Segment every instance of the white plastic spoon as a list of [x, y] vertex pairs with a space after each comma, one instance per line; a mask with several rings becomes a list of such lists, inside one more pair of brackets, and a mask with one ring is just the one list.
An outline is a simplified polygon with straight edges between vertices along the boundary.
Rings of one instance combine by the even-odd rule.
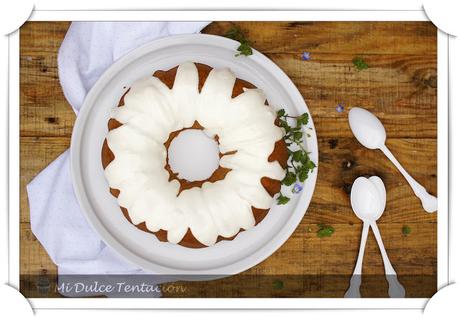
[[372, 113], [364, 109], [357, 107], [353, 107], [349, 113], [349, 124], [352, 131], [355, 136], [360, 143], [367, 148], [372, 149], [380, 149], [399, 170], [408, 182], [417, 197], [421, 200], [423, 209], [430, 213], [437, 210], [437, 198], [427, 192], [425, 188], [414, 179], [410, 175], [397, 160], [385, 144], [386, 136], [386, 131], [379, 119]]
[[366, 213], [379, 211], [380, 205], [380, 199], [373, 191], [372, 193], [370, 188], [374, 188], [371, 182], [367, 179], [363, 177], [359, 177], [354, 182], [351, 191], [351, 202], [352, 208], [356, 216], [363, 221], [363, 225], [360, 246], [358, 256], [353, 274], [350, 280], [350, 286], [345, 294], [345, 298], [357, 298], [361, 297], [360, 292], [362, 265], [370, 223]]
[[352, 186], [351, 195], [351, 202], [353, 210], [357, 216], [363, 221], [363, 228], [361, 240], [361, 244], [354, 272], [350, 281], [350, 286], [344, 297], [360, 297], [359, 291], [361, 280], [362, 263], [368, 231], [369, 225], [373, 228], [382, 256], [384, 264], [386, 276], [389, 286], [389, 296], [393, 298], [405, 296], [405, 291], [401, 284], [398, 282], [396, 273], [390, 262], [383, 244], [376, 222], [384, 212], [386, 201], [386, 193], [383, 181], [378, 177], [374, 176], [368, 179], [363, 177], [357, 178]]

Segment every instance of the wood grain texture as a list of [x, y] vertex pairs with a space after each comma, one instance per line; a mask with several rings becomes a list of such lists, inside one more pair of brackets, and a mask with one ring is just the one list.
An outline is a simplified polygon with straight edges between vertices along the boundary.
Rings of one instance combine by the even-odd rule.
[[[437, 214], [426, 214], [404, 179], [380, 151], [364, 149], [353, 137], [347, 123], [347, 112], [353, 106], [363, 106], [376, 114], [383, 122], [387, 131], [388, 145], [398, 159], [429, 192], [436, 194], [437, 107], [436, 28], [429, 22], [219, 22], [207, 26], [205, 33], [222, 35], [234, 24], [238, 24], [253, 42], [253, 47], [265, 54], [283, 69], [300, 90], [313, 116], [318, 136], [320, 162], [316, 189], [307, 214], [289, 240], [268, 259], [240, 275], [221, 280], [202, 283], [178, 283], [187, 289], [181, 293], [164, 291], [165, 296], [207, 296], [211, 297], [260, 296], [341, 297], [347, 288], [349, 276], [353, 270], [360, 239], [361, 223], [354, 215], [349, 205], [349, 194], [353, 180], [360, 175], [379, 175], [385, 183], [388, 199], [386, 211], [378, 222], [389, 256], [405, 287], [409, 297], [429, 297], [436, 291], [437, 241]], [[21, 223], [20, 264], [24, 280], [20, 288], [28, 296], [39, 296], [33, 283], [26, 279], [27, 275], [46, 273], [54, 280], [57, 269], [31, 231], [26, 186], [38, 173], [69, 147], [75, 115], [63, 95], [57, 75], [57, 51], [68, 27], [69, 22], [28, 22], [20, 29], [20, 162], [20, 219]], [[381, 259], [375, 239], [370, 232], [362, 272], [370, 277], [363, 280], [362, 295], [369, 297], [385, 297], [387, 288]], [[331, 238], [317, 238], [317, 223], [328, 223], [336, 229]], [[357, 72], [351, 61], [356, 56], [362, 56], [371, 68]], [[301, 61], [302, 51], [311, 52], [312, 61]], [[404, 225], [411, 226], [412, 234], [404, 236], [401, 230]], [[280, 291], [272, 286], [278, 276], [284, 288]], [[334, 109], [339, 102], [345, 105], [345, 112], [339, 113]]]

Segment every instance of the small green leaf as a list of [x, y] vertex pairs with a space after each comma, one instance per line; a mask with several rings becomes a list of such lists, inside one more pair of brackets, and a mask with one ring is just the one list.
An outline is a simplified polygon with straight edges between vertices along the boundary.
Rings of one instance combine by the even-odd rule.
[[314, 162], [308, 159], [309, 160], [305, 163], [305, 167], [309, 169], [309, 170], [313, 170], [316, 166]]
[[283, 289], [284, 285], [283, 281], [279, 279], [277, 279], [273, 281], [272, 285], [274, 289], [278, 290]]
[[285, 114], [285, 110], [283, 109], [281, 109], [277, 111], [277, 116], [280, 117], [284, 116]]
[[403, 225], [402, 231], [403, 235], [407, 236], [408, 235], [411, 233], [411, 228], [409, 226], [405, 225], [404, 227]]
[[332, 226], [323, 224], [318, 224], [317, 236], [320, 238], [326, 237], [330, 237], [335, 231], [335, 230]]
[[301, 132], [294, 132], [294, 135], [293, 136], [295, 141], [298, 141], [302, 139], [303, 135], [303, 133]]
[[225, 37], [241, 42], [247, 41], [247, 40], [243, 32], [239, 27], [239, 26], [234, 25], [236, 26], [232, 26], [225, 34]]
[[362, 57], [355, 57], [352, 61], [354, 65], [358, 70], [362, 70], [370, 68], [369, 67], [367, 63], [366, 63]]
[[303, 125], [304, 125], [308, 124], [309, 118], [308, 113], [305, 113], [301, 115], [302, 116], [297, 117], [297, 124], [298, 126]]
[[301, 161], [303, 157], [304, 152], [302, 150], [298, 150], [294, 152], [293, 153], [293, 157], [292, 157], [294, 161], [298, 162], [302, 162]]
[[289, 186], [295, 183], [296, 181], [296, 177], [295, 173], [291, 172], [288, 171], [285, 176], [283, 180], [280, 182], [284, 185]]
[[232, 27], [232, 28], [228, 30], [225, 34], [225, 37], [227, 37], [231, 39], [239, 41], [242, 35], [242, 33], [239, 27], [235, 26]]
[[235, 54], [235, 56], [239, 56], [241, 55], [248, 56], [253, 54], [252, 48], [251, 48], [249, 43], [245, 41], [246, 42], [241, 42], [240, 46], [237, 49], [237, 51], [240, 53]]
[[280, 193], [277, 199], [277, 204], [279, 205], [283, 205], [288, 203], [290, 199], [290, 198], [285, 196], [281, 193]]
[[253, 53], [251, 46], [251, 42], [247, 39], [241, 29], [237, 26], [233, 26], [232, 28], [225, 33], [225, 36], [233, 40], [240, 42], [240, 46], [237, 49], [238, 53], [235, 54], [235, 56], [245, 55], [246, 56], [252, 55]]
[[308, 177], [308, 171], [306, 170], [301, 170], [299, 173], [299, 181], [301, 182], [305, 182], [305, 181]]
[[304, 165], [306, 165], [309, 160], [310, 162], [308, 154], [305, 152], [303, 152], [302, 155], [300, 162]]

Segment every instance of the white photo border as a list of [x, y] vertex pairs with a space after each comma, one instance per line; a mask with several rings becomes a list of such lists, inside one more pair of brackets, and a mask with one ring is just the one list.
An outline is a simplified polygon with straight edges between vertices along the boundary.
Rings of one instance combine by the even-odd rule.
[[[137, 298], [108, 299], [86, 298], [61, 299], [56, 298], [30, 298], [29, 301], [34, 309], [66, 309], [70, 308], [89, 309], [272, 309], [423, 309], [429, 298], [409, 298], [399, 299], [377, 298], [348, 299], [338, 298], [219, 298], [215, 299], [201, 298]], [[264, 21], [430, 21], [423, 10], [352, 11], [354, 10], [332, 11], [81, 11], [66, 11], [34, 10], [28, 21], [143, 21], [147, 20], [170, 21], [196, 21], [203, 20], [222, 21], [243, 20]], [[449, 284], [449, 226], [448, 149], [449, 143], [448, 118], [449, 102], [448, 98], [449, 90], [448, 50], [449, 36], [439, 30], [437, 43], [438, 49], [438, 107], [437, 165], [438, 171], [438, 239], [437, 258], [438, 290]], [[19, 179], [20, 175], [19, 168], [19, 48], [19, 30], [9, 35], [9, 178], [9, 275], [9, 285], [19, 288]]]

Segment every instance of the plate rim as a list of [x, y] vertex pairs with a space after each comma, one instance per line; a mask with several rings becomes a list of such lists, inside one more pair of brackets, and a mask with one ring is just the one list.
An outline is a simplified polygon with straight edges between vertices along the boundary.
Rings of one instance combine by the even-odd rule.
[[[147, 53], [172, 45], [177, 45], [177, 41], [184, 41], [188, 43], [200, 44], [204, 41], [215, 46], [234, 47], [235, 49], [239, 46], [239, 42], [221, 36], [204, 34], [184, 34], [165, 37], [151, 41], [137, 48], [130, 51], [116, 61], [105, 70], [88, 92], [80, 109], [73, 127], [70, 146], [70, 168], [74, 192], [82, 212], [92, 229], [99, 235], [106, 245], [119, 254], [125, 260], [147, 271], [158, 273], [188, 275], [188, 274], [207, 275], [215, 274], [220, 275], [228, 275], [237, 274], [254, 266], [268, 258], [286, 242], [298, 227], [303, 218], [307, 213], [316, 187], [316, 183], [319, 166], [319, 155], [316, 131], [310, 111], [303, 97], [293, 82], [278, 65], [257, 50], [253, 49], [253, 55], [245, 57], [263, 65], [270, 65], [268, 72], [272, 73], [274, 67], [278, 72], [277, 76], [281, 76], [280, 81], [287, 81], [295, 90], [290, 95], [297, 95], [303, 103], [310, 117], [309, 125], [312, 130], [312, 153], [316, 155], [316, 168], [308, 179], [313, 181], [311, 191], [303, 194], [299, 201], [306, 202], [305, 211], [301, 210], [297, 213], [292, 215], [289, 220], [296, 223], [287, 223], [275, 234], [271, 240], [265, 243], [252, 253], [233, 263], [209, 269], [197, 270], [187, 270], [175, 269], [155, 263], [132, 252], [116, 239], [106, 228], [94, 212], [83, 186], [79, 157], [79, 151], [81, 147], [81, 142], [88, 115], [99, 93], [115, 74], [125, 66]], [[233, 267], [232, 272], [223, 272], [223, 269], [227, 269]], [[298, 206], [291, 210], [295, 211]]]

